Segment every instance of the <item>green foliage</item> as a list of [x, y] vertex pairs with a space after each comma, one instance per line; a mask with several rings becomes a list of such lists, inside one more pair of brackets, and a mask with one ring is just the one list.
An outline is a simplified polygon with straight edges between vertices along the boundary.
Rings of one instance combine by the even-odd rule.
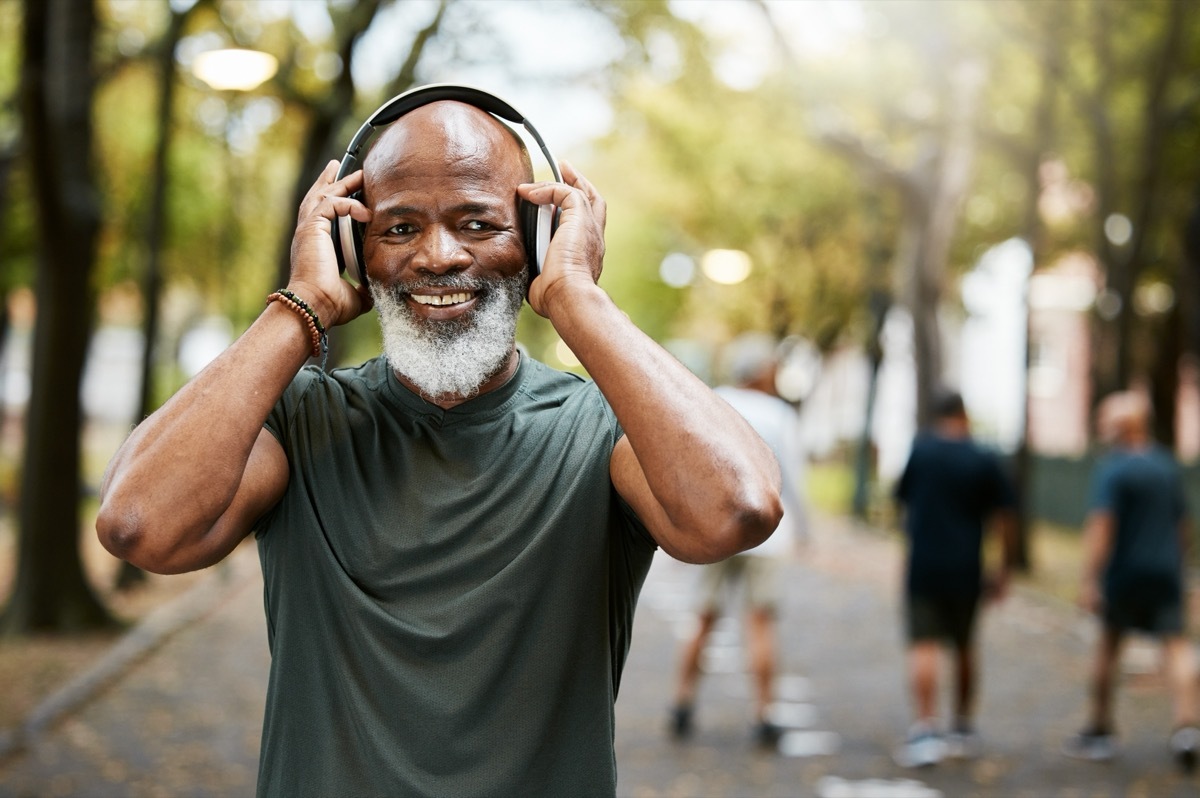
[[[767, 329], [779, 334], [803, 334], [831, 346], [854, 324], [863, 290], [863, 227], [860, 215], [861, 196], [846, 165], [829, 157], [807, 136], [804, 112], [779, 82], [766, 84], [757, 92], [738, 92], [717, 82], [701, 68], [687, 68], [676, 81], [664, 84], [638, 79], [626, 90], [619, 108], [617, 131], [601, 143], [596, 174], [611, 208], [607, 274], [612, 270], [614, 288], [629, 286], [630, 314], [654, 336], [683, 335], [718, 344], [725, 337], [747, 329]], [[671, 252], [684, 252], [698, 261], [708, 249], [741, 249], [753, 258], [752, 275], [740, 286], [714, 285], [701, 278], [685, 290], [669, 288], [658, 279], [659, 263]]]
[[[1045, 47], [1058, 48], [1065, 71], [1052, 87], [1055, 132], [1043, 157], [1060, 160], [1081, 191], [1096, 190], [1095, 119], [1082, 109], [1100, 91], [1117, 151], [1118, 190], [1127, 197], [1137, 179], [1137, 154], [1144, 145], [1147, 80], [1169, 7], [1166, 2], [898, 2], [862, 4], [860, 28], [836, 50], [776, 59], [758, 86], [736, 91], [714, 74], [726, 32], [706, 31], [673, 15], [668, 2], [581, 1], [616, 32], [623, 52], [585, 82], [613, 96], [614, 131], [576, 160], [609, 202], [608, 251], [602, 284], [639, 325], [656, 339], [687, 337], [715, 346], [744, 329], [804, 335], [824, 350], [868, 336], [866, 291], [895, 282], [870, 271], [871, 252], [885, 262], [894, 246], [904, 199], [822, 143], [829, 131], [854, 131], [870, 152], [904, 169], [918, 160], [925, 137], [944, 123], [943, 73], [954, 61], [970, 54], [986, 68], [973, 181], [954, 241], [949, 276], [968, 269], [984, 248], [1023, 231], [1033, 197], [1029, 164], [1037, 154], [1036, 108], [1045, 85]], [[167, 282], [196, 293], [207, 310], [228, 315], [240, 330], [256, 315], [273, 283], [277, 252], [294, 217], [290, 194], [313, 105], [328, 97], [336, 70], [336, 29], [354, 9], [348, 4], [322, 3], [331, 27], [302, 29], [286, 6], [242, 0], [215, 0], [197, 7], [184, 33], [267, 50], [281, 58], [282, 74], [251, 98], [216, 94], [181, 70], [172, 127], [165, 268]], [[170, 20], [169, 4], [101, 2], [100, 93], [96, 108], [98, 156], [107, 213], [97, 280], [100, 290], [138, 280], [144, 266], [157, 78], [151, 57]], [[1166, 103], [1177, 112], [1160, 146], [1165, 164], [1145, 267], [1146, 279], [1171, 279], [1180, 256], [1178, 229], [1199, 181], [1194, 154], [1200, 144], [1195, 77], [1200, 69], [1200, 25], [1189, 19], [1177, 72], [1168, 83]], [[684, 289], [667, 286], [658, 275], [662, 258], [676, 251], [697, 259], [714, 247], [745, 250], [755, 264], [749, 279], [736, 286], [718, 285], [701, 276]], [[0, 234], [5, 285], [27, 281], [31, 265], [30, 210], [21, 172], [14, 173]], [[1043, 256], [1094, 245], [1097, 222], [1088, 210], [1045, 224]], [[481, 30], [474, 5], [452, 5], [438, 58], [455, 52], [474, 63], [492, 50], [466, 47]], [[1, 3], [0, 101], [16, 92], [19, 51], [19, 5]], [[538, 357], [548, 357], [559, 340], [546, 320], [524, 314], [519, 337]], [[345, 330], [346, 352], [371, 352], [378, 343], [373, 321]], [[357, 98], [361, 107], [374, 107], [380, 88], [374, 84]], [[228, 136], [251, 116], [259, 120], [252, 136]], [[11, 106], [0, 105], [0, 144], [12, 116]], [[729, 15], [761, 15], [760, 7], [729, 5]]]

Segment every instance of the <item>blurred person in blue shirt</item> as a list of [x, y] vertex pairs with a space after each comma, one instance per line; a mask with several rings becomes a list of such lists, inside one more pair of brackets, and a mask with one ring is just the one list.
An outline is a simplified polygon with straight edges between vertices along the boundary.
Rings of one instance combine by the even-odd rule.
[[1181, 472], [1172, 455], [1149, 437], [1150, 406], [1144, 394], [1129, 391], [1112, 394], [1099, 405], [1097, 423], [1100, 438], [1112, 448], [1095, 466], [1084, 533], [1084, 569], [1079, 601], [1082, 607], [1100, 617], [1102, 625], [1090, 679], [1088, 725], [1064, 742], [1063, 753], [1078, 758], [1103, 761], [1115, 755], [1115, 732], [1112, 703], [1115, 676], [1122, 646], [1129, 632], [1146, 632], [1162, 640], [1165, 670], [1174, 705], [1174, 729], [1168, 746], [1184, 771], [1194, 770], [1200, 750], [1200, 731], [1196, 728], [1195, 673], [1192, 653], [1186, 637], [1184, 566], [1189, 528]]

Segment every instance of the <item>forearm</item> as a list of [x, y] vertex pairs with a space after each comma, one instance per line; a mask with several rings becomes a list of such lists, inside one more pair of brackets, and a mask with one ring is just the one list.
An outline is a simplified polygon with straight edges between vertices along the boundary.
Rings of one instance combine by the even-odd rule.
[[171, 550], [196, 540], [208, 532], [229, 507], [241, 483], [251, 453], [267, 415], [310, 353], [310, 341], [301, 318], [278, 303], [272, 303], [245, 334], [179, 391], [164, 406], [140, 423], [114, 456], [101, 485], [97, 530], [104, 545], [119, 556], [162, 558]]
[[1093, 512], [1086, 520], [1083, 533], [1084, 555], [1084, 581], [1094, 583], [1099, 581], [1107, 563], [1110, 551], [1112, 534], [1112, 516], [1105, 512]]
[[1019, 552], [1019, 545], [1018, 534], [1019, 520], [1016, 509], [1004, 509], [997, 513], [995, 524], [1001, 540], [1001, 568], [1006, 572], [1016, 563]]
[[760, 543], [777, 525], [781, 511], [779, 467], [768, 447], [743, 418], [678, 361], [637, 328], [597, 285], [581, 285], [557, 292], [549, 306], [549, 316], [563, 340], [579, 358], [613, 408], [644, 475], [646, 485], [662, 511], [660, 544], [686, 559], [715, 560]]

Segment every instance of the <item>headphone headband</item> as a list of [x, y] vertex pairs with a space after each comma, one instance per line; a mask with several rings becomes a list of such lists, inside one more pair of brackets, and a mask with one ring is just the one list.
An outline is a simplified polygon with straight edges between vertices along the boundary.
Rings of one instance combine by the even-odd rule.
[[556, 181], [562, 180], [557, 161], [532, 123], [511, 104], [492, 93], [468, 85], [441, 83], [421, 86], [405, 92], [389, 100], [377, 109], [359, 129], [352, 139], [341, 162], [336, 179], [341, 179], [360, 167], [362, 153], [381, 128], [385, 127], [416, 108], [439, 101], [458, 101], [484, 110], [502, 119], [521, 126], [531, 135], [549, 164]]
[[[362, 154], [379, 130], [415, 109], [434, 102], [446, 100], [461, 102], [478, 108], [508, 122], [522, 126], [535, 141], [549, 165], [556, 181], [563, 181], [557, 162], [533, 124], [511, 105], [497, 96], [481, 89], [457, 84], [430, 84], [409, 90], [391, 99], [376, 110], [354, 135], [341, 162], [335, 179], [340, 180], [360, 168]], [[521, 226], [528, 259], [531, 280], [538, 275], [545, 260], [550, 238], [557, 225], [559, 211], [551, 205], [539, 206], [520, 200]], [[366, 284], [366, 274], [362, 256], [362, 228], [348, 216], [339, 216], [331, 232], [340, 270], [361, 284]]]

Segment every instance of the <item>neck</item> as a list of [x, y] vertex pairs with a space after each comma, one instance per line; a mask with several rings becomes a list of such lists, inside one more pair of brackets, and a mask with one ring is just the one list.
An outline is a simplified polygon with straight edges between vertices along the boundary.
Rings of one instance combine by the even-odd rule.
[[934, 426], [935, 432], [942, 437], [954, 439], [963, 439], [969, 437], [970, 431], [969, 423], [965, 419], [957, 418], [946, 418], [936, 422]]

